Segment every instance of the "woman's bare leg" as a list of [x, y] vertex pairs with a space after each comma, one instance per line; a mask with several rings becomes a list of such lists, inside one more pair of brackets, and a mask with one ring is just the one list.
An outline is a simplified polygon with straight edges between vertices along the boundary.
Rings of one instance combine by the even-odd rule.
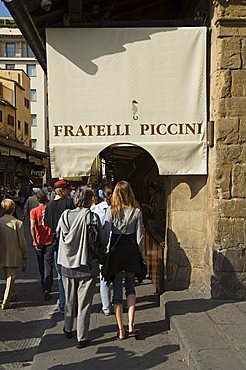
[[119, 339], [124, 339], [125, 337], [125, 333], [123, 319], [123, 305], [121, 304], [114, 304], [114, 310], [119, 331]]
[[129, 332], [133, 332], [135, 329], [135, 311], [136, 295], [134, 294], [129, 294], [127, 297], [128, 315], [129, 324], [128, 322], [129, 329]]

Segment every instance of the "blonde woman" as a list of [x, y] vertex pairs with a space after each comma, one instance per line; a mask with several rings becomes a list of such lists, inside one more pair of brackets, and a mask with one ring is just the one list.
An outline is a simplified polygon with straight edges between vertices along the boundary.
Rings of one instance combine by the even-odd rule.
[[[116, 184], [112, 197], [111, 206], [107, 211], [105, 218], [104, 230], [108, 240], [111, 231], [112, 233], [110, 247], [112, 251], [110, 257], [108, 275], [112, 277], [113, 283], [113, 300], [114, 308], [118, 329], [117, 338], [121, 340], [125, 339], [127, 334], [135, 334], [135, 304], [136, 300], [135, 287], [135, 275], [141, 273], [140, 252], [144, 258], [144, 249], [143, 228], [142, 213], [140, 209], [136, 208], [136, 201], [131, 187], [129, 183], [125, 181], [121, 181]], [[128, 333], [126, 333], [123, 320], [123, 271], [125, 278], [125, 288], [127, 300], [128, 312]]]

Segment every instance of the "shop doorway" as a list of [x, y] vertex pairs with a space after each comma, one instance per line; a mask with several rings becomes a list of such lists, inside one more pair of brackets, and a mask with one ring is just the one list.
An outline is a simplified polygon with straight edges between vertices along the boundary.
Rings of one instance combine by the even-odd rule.
[[100, 160], [102, 167], [102, 177], [107, 182], [114, 184], [121, 180], [126, 180], [131, 184], [137, 201], [142, 209], [145, 229], [145, 236], [146, 258], [150, 278], [156, 287], [156, 291], [160, 294], [164, 291], [165, 263], [164, 259], [165, 257], [166, 202], [164, 176], [160, 176], [157, 164], [154, 158], [144, 149], [139, 146], [121, 144], [123, 145], [113, 145], [106, 148], [99, 154]]
[[113, 145], [106, 148], [99, 155], [102, 163], [105, 167], [105, 175], [108, 180], [115, 183], [121, 180], [125, 180], [131, 183], [138, 201], [141, 202], [145, 201], [145, 188], [151, 181], [159, 176], [159, 173], [157, 165], [153, 157], [145, 150], [139, 146], [133, 146], [123, 145]]

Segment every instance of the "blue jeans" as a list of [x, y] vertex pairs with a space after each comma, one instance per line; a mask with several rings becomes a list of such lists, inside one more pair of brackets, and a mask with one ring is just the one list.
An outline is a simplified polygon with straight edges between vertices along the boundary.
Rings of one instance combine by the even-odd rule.
[[120, 272], [115, 275], [115, 277], [113, 283], [113, 304], [122, 304], [123, 302], [123, 277], [125, 273], [125, 291], [126, 297], [131, 294], [135, 294], [135, 273], [129, 272]]
[[60, 311], [64, 312], [65, 304], [65, 293], [62, 278], [61, 269], [61, 265], [59, 264], [57, 264], [57, 260], [58, 254], [59, 253], [55, 252], [55, 265], [57, 273], [58, 281], [59, 299], [59, 307]]
[[[103, 280], [101, 274], [100, 275], [100, 292], [102, 304], [102, 311], [105, 313], [112, 313], [112, 308], [111, 301], [110, 286], [108, 286], [106, 281]], [[102, 267], [102, 265], [100, 265], [100, 270]]]

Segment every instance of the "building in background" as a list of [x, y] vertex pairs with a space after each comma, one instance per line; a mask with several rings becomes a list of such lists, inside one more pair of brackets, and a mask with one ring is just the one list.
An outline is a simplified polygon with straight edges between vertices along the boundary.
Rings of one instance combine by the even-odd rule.
[[28, 98], [30, 106], [31, 116], [31, 147], [36, 150], [48, 152], [48, 134], [47, 101], [47, 82], [46, 77], [42, 69], [29, 46], [18, 28], [16, 28], [15, 22], [10, 18], [0, 18], [0, 68], [11, 70], [17, 69], [18, 70], [22, 69], [30, 78], [30, 97]]
[[0, 70], [0, 113], [2, 129], [0, 133], [8, 139], [15, 140], [19, 143], [30, 148], [31, 142], [31, 120], [29, 99], [30, 93], [30, 80], [26, 73], [22, 70], [8, 70]]
[[[1, 159], [3, 163], [0, 170], [1, 171], [0, 184], [12, 184], [22, 178], [24, 182], [27, 177], [34, 179], [41, 179], [44, 175], [44, 181], [48, 181], [49, 177], [48, 142], [47, 99], [47, 83], [46, 76], [36, 59], [30, 47], [16, 25], [13, 19], [9, 18], [0, 18], [0, 73], [2, 85], [0, 85], [0, 93], [4, 91], [4, 96], [0, 95], [3, 99], [1, 105], [6, 104], [4, 109], [5, 119], [3, 119], [0, 131], [0, 139], [3, 145], [9, 146], [11, 139], [11, 145], [15, 147], [15, 156], [17, 159], [19, 153], [21, 159], [27, 159], [27, 164], [20, 160], [17, 169], [16, 164], [12, 164], [12, 170], [5, 174], [6, 165], [8, 162], [8, 169], [10, 169], [9, 164], [10, 158], [7, 159], [7, 153], [14, 153], [13, 149], [8, 151], [6, 148], [1, 150]], [[28, 79], [28, 95], [26, 87], [22, 90], [24, 80]], [[14, 95], [10, 98], [11, 90]], [[15, 122], [11, 126], [8, 122]], [[11, 87], [14, 83], [16, 88]]]
[[30, 79], [26, 73], [20, 69], [11, 70], [5, 69], [0, 69], [0, 185], [10, 189], [17, 185], [23, 185], [28, 183], [31, 179], [40, 181], [45, 172], [48, 167], [48, 157], [47, 153], [35, 150], [31, 146], [31, 132], [30, 95]]

